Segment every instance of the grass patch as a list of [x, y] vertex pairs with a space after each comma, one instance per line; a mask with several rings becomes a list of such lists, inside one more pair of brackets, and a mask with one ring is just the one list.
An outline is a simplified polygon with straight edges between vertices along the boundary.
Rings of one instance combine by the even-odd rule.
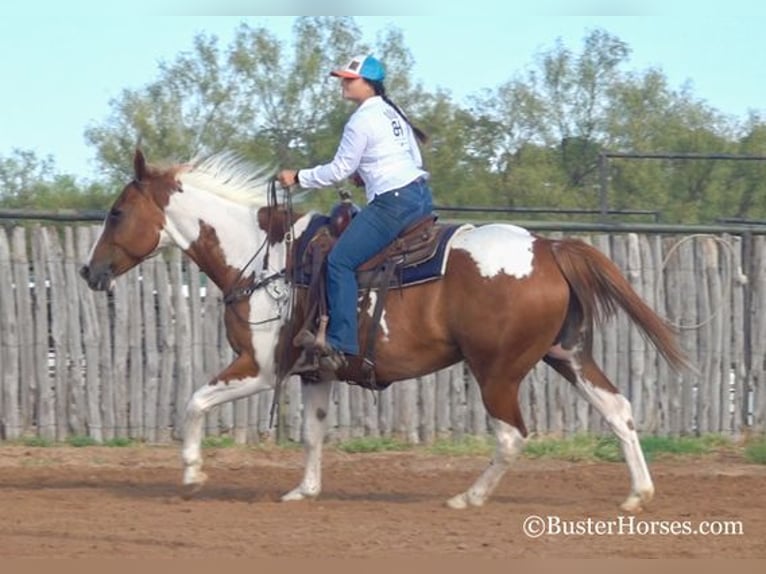
[[110, 439], [103, 442], [103, 446], [112, 447], [116, 447], [120, 448], [136, 446], [136, 442], [132, 439], [124, 437], [117, 437]]
[[611, 462], [623, 462], [624, 458], [622, 452], [618, 439], [612, 436], [607, 436], [605, 437], [598, 437], [594, 449], [594, 458], [600, 461]]
[[227, 435], [222, 436], [209, 436], [204, 438], [201, 443], [202, 448], [229, 448], [235, 446], [236, 444], [233, 436]]
[[69, 437], [66, 441], [66, 444], [73, 447], [83, 447], [96, 446], [100, 444], [93, 438], [88, 436], [76, 436], [78, 435]]
[[[297, 441], [286, 438], [278, 441], [273, 445], [277, 447], [286, 450], [302, 450], [304, 447], [303, 443], [299, 440]], [[269, 443], [264, 443], [261, 448], [268, 448], [270, 447]]]
[[576, 462], [596, 459], [598, 450], [600, 447], [602, 459], [607, 459], [610, 448], [608, 444], [608, 438], [602, 438], [592, 435], [580, 434], [567, 439], [546, 437], [533, 438], [528, 440], [523, 455], [532, 459], [544, 457], [561, 459]]
[[409, 450], [413, 446], [405, 442], [389, 437], [359, 437], [339, 443], [336, 448], [341, 451], [348, 453], [365, 453]]
[[[575, 462], [593, 460], [612, 462], [621, 462], [625, 460], [618, 440], [614, 435], [601, 436], [584, 434], [564, 439], [544, 437], [529, 439], [523, 454], [531, 458], [548, 457]], [[675, 437], [643, 436], [640, 441], [646, 459], [650, 461], [660, 455], [685, 456], [697, 456], [707, 454], [733, 446], [730, 439], [721, 435], [706, 435], [701, 437]]]
[[718, 436], [715, 441], [710, 437], [671, 437], [647, 436], [640, 439], [645, 455], [648, 460], [652, 460], [657, 455], [663, 454], [680, 455], [700, 455], [710, 453], [723, 445]]
[[750, 441], [745, 445], [744, 454], [745, 458], [750, 462], [758, 464], [766, 464], [766, 438], [761, 438], [756, 440]]
[[33, 436], [29, 436], [31, 437], [26, 437], [21, 440], [21, 445], [29, 447], [49, 447], [53, 446], [53, 442], [47, 439], [41, 437]]
[[481, 455], [489, 456], [493, 453], [495, 441], [489, 437], [465, 436], [458, 440], [448, 439], [439, 439], [432, 444], [426, 447], [427, 451], [435, 455], [458, 456]]
[[[743, 443], [735, 443], [729, 436], [712, 434], [698, 437], [668, 437], [647, 435], [640, 438], [643, 451], [648, 462], [663, 456], [676, 457], [693, 457], [725, 452], [755, 464], [766, 464], [766, 436], [755, 437]], [[521, 456], [532, 459], [549, 458], [575, 462], [592, 462], [597, 461], [620, 462], [624, 460], [618, 439], [612, 435], [579, 434], [571, 437], [535, 436], [528, 440]], [[413, 445], [398, 438], [388, 437], [358, 437], [335, 444], [333, 448], [346, 453], [402, 452], [410, 450], [444, 456], [482, 456], [491, 457], [495, 448], [494, 436], [474, 436], [468, 435], [458, 439], [440, 439], [429, 445]], [[88, 436], [74, 436], [61, 443], [35, 436], [28, 436], [9, 443], [30, 447], [55, 447], [63, 444], [73, 447], [103, 446], [123, 448], [143, 445], [143, 441], [126, 438], [113, 438], [100, 443]], [[231, 435], [205, 437], [202, 442], [202, 448], [230, 448], [239, 446]], [[282, 440], [277, 443], [268, 442], [245, 445], [253, 448], [294, 450], [303, 448], [301, 442]]]

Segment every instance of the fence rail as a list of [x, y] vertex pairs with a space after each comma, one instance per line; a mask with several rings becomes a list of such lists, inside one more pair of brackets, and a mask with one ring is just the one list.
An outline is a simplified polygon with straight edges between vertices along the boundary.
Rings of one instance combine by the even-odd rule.
[[[175, 249], [144, 263], [117, 281], [113, 294], [93, 293], [76, 274], [99, 230], [93, 225], [0, 227], [0, 439], [34, 436], [59, 441], [75, 436], [88, 436], [98, 441], [124, 437], [161, 444], [178, 438], [186, 402], [192, 392], [233, 358], [225, 338], [221, 292]], [[609, 377], [632, 400], [637, 426], [642, 433], [665, 435], [766, 431], [766, 236], [663, 233], [577, 234], [613, 259], [647, 303], [679, 327], [679, 338], [698, 371], [672, 372], [621, 313], [595, 334], [594, 355]], [[476, 384], [462, 363], [448, 369], [374, 393], [344, 384], [335, 385], [328, 417], [331, 441], [363, 436], [395, 436], [411, 442], [429, 442], [438, 438], [486, 434], [489, 425]], [[531, 432], [562, 434], [606, 431], [605, 422], [554, 372], [542, 364], [531, 372], [520, 390], [523, 415]], [[293, 378], [286, 385], [278, 430], [269, 427], [270, 392], [220, 406], [206, 417], [207, 436], [231, 435], [238, 444], [273, 439], [278, 431], [284, 439], [299, 440], [301, 420], [300, 384]]]

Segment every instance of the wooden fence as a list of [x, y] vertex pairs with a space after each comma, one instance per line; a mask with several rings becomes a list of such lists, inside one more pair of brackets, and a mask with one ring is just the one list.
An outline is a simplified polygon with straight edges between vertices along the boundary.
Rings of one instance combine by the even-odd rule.
[[[0, 227], [0, 439], [34, 436], [59, 441], [86, 435], [100, 442], [122, 437], [162, 444], [178, 438], [187, 398], [232, 358], [223, 330], [221, 293], [175, 250], [170, 250], [120, 278], [112, 295], [91, 292], [77, 272], [99, 230], [93, 225]], [[611, 257], [650, 306], [679, 326], [681, 343], [698, 370], [674, 374], [622, 314], [596, 333], [595, 355], [607, 374], [632, 402], [638, 429], [646, 434], [677, 435], [766, 431], [766, 237], [756, 235], [749, 240], [727, 235], [618, 234], [580, 235]], [[362, 436], [392, 436], [412, 442], [430, 442], [437, 438], [487, 434], [489, 425], [476, 385], [461, 363], [449, 369], [374, 393], [344, 384], [335, 385], [329, 415], [330, 437], [333, 441]], [[522, 408], [529, 430], [535, 433], [564, 435], [607, 430], [599, 415], [547, 366], [539, 365], [522, 385]], [[296, 378], [287, 383], [278, 431], [269, 427], [270, 392], [223, 405], [207, 415], [207, 436], [228, 435], [240, 444], [276, 438], [299, 441], [301, 417], [300, 386]]]

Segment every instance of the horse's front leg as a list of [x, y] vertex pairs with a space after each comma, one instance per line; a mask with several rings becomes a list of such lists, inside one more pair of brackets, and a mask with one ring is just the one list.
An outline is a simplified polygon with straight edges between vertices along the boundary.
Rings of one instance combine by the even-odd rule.
[[332, 381], [309, 382], [302, 380], [303, 420], [303, 438], [305, 453], [305, 466], [303, 479], [299, 485], [282, 497], [282, 501], [294, 501], [317, 497], [321, 490], [321, 467], [323, 443], [326, 432], [330, 393], [332, 386]]
[[266, 375], [264, 370], [256, 377], [253, 360], [241, 355], [209, 383], [197, 390], [188, 401], [185, 414], [183, 437], [182, 458], [184, 465], [182, 488], [182, 495], [187, 498], [201, 489], [207, 478], [202, 468], [201, 446], [204, 416], [207, 411], [215, 406], [273, 388], [274, 384], [274, 377]]

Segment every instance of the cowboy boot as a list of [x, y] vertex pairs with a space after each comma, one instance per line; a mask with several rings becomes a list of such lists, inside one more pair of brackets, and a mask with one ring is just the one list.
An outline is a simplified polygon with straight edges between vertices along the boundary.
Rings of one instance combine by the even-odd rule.
[[320, 353], [319, 360], [319, 364], [320, 368], [327, 371], [336, 372], [339, 370], [348, 366], [348, 361], [346, 354], [334, 348], [328, 344]]

